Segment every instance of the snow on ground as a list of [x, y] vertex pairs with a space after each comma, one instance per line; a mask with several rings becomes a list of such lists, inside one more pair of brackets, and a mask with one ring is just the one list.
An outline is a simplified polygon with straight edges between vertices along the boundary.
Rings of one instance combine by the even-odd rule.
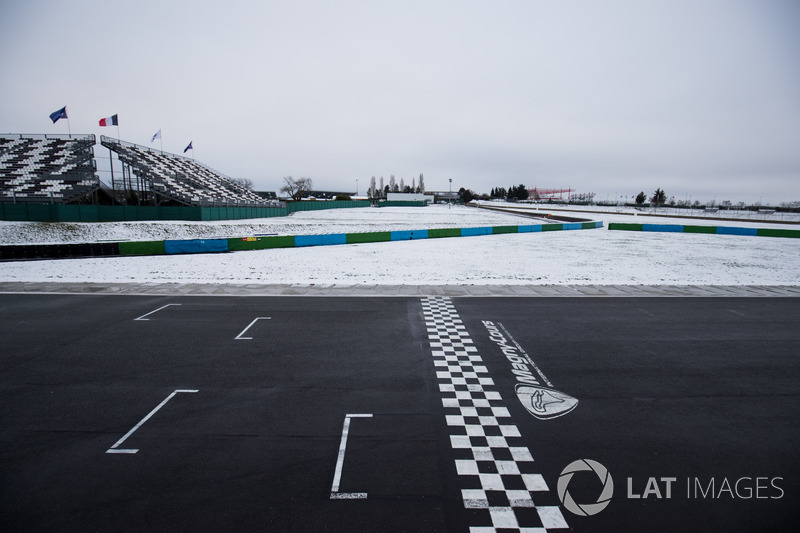
[[504, 224], [520, 224], [518, 217], [486, 210], [473, 210], [438, 205], [420, 209], [401, 207], [338, 209], [298, 212], [286, 217], [210, 222], [166, 221], [94, 223], [0, 222], [0, 244], [33, 243], [95, 242], [105, 240], [156, 240], [248, 236], [269, 234], [296, 235], [441, 228], [490, 226]]
[[[609, 221], [699, 224], [703, 221], [599, 214], [592, 217], [604, 221], [604, 229], [516, 234], [255, 251], [224, 254], [73, 259], [0, 263], [0, 281], [33, 281], [96, 282], [339, 285], [527, 285], [572, 284], [718, 285], [800, 285], [800, 239], [694, 234], [652, 233], [606, 230]], [[136, 223], [90, 224], [77, 235], [59, 228], [37, 229], [36, 241], [78, 240], [121, 239], [188, 238], [262, 233], [307, 234], [537, 223], [533, 219], [464, 207], [431, 206], [423, 208], [367, 208], [304, 212], [284, 218], [206, 223]], [[20, 223], [0, 223], [0, 242], [13, 242], [14, 231], [25, 235], [27, 228], [8, 229]], [[738, 222], [723, 225], [747, 226]]]

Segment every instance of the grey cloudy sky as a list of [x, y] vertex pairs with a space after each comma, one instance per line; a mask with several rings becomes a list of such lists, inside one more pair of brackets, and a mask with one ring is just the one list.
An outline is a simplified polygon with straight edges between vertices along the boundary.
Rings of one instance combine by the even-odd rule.
[[[72, 132], [116, 136], [116, 128], [99, 128], [98, 119], [118, 113], [122, 139], [144, 145], [161, 128], [164, 150], [180, 154], [192, 139], [197, 159], [230, 176], [252, 179], [257, 189], [278, 190], [284, 175], [313, 177], [317, 189], [354, 191], [357, 178], [362, 194], [372, 176], [410, 180], [424, 173], [428, 190], [448, 190], [448, 180], [481, 193], [497, 186], [573, 187], [580, 192], [596, 192], [598, 200], [662, 188], [677, 199], [782, 202], [800, 200], [800, 3], [794, 0], [552, 1], [255, 1], [92, 1], [0, 0], [0, 133], [67, 133], [65, 121], [51, 124], [48, 114], [67, 104]], [[96, 155], [108, 156], [98, 145]]]

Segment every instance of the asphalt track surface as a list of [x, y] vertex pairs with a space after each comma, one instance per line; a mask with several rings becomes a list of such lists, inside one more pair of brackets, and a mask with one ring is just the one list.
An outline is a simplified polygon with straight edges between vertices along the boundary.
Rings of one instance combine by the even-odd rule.
[[[94, 295], [0, 294], [0, 531], [469, 531], [472, 526], [502, 529], [515, 519], [520, 526], [579, 531], [795, 531], [800, 515], [800, 326], [800, 300], [793, 298], [437, 298], [426, 303], [451, 305], [463, 327], [454, 326], [482, 360], [475, 365], [483, 387], [503, 397], [494, 411], [500, 421], [453, 407], [447, 384], [458, 380], [437, 354], [442, 344], [423, 309], [426, 298], [189, 297]], [[558, 490], [560, 473], [573, 461], [590, 458], [606, 468], [615, 485], [608, 506], [593, 516], [578, 516], [560, 504]], [[514, 392], [518, 382], [510, 356], [525, 352], [556, 389], [579, 400], [575, 409], [545, 421], [532, 416]], [[604, 486], [593, 472], [582, 471], [569, 479], [568, 495], [581, 506], [597, 502]], [[484, 482], [502, 478], [508, 491], [484, 491], [485, 501], [473, 499]], [[541, 485], [529, 492], [507, 469], [517, 468]], [[502, 509], [518, 494], [530, 494], [536, 507], [517, 502], [511, 517]], [[492, 450], [495, 461], [471, 461], [473, 450]], [[496, 447], [497, 431], [508, 437], [509, 448]], [[479, 417], [486, 434], [472, 436]], [[504, 348], [491, 331], [502, 331]]]

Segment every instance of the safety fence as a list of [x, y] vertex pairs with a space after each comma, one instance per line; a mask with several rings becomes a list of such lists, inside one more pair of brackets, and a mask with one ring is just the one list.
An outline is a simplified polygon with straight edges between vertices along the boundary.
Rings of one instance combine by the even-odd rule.
[[[307, 201], [287, 202], [279, 207], [241, 207], [233, 205], [212, 207], [186, 206], [145, 206], [113, 205], [91, 205], [0, 203], [0, 220], [18, 221], [65, 222], [105, 222], [175, 220], [200, 221], [236, 220], [287, 216], [295, 212], [348, 208], [370, 207], [371, 203], [365, 200], [352, 200], [350, 201]], [[378, 207], [410, 206], [417, 207], [426, 206], [425, 202], [386, 202], [376, 203]]]
[[260, 236], [202, 239], [151, 241], [127, 241], [103, 243], [17, 245], [0, 245], [0, 260], [46, 259], [80, 257], [211, 253], [348, 244], [372, 243], [440, 238], [558, 231], [602, 228], [603, 223], [598, 221], [590, 222], [512, 226], [500, 226], [465, 228], [448, 228], [312, 235]]
[[685, 233], [727, 235], [752, 236], [777, 237], [800, 238], [800, 230], [779, 229], [765, 228], [752, 228], [717, 226], [687, 225], [659, 224], [610, 223], [608, 229], [613, 230], [656, 232]]

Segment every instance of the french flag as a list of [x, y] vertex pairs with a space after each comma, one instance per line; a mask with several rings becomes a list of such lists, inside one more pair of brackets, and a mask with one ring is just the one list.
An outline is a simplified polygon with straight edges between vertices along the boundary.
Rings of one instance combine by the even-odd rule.
[[113, 116], [105, 118], [99, 120], [99, 126], [117, 126], [118, 124], [118, 116], [119, 115], [115, 114]]

